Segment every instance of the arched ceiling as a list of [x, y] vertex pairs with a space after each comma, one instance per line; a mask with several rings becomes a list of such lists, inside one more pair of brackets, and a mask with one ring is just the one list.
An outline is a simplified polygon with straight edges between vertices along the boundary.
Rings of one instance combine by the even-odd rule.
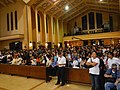
[[[98, 0], [30, 0], [30, 2], [28, 4], [32, 6], [33, 8], [38, 10], [39, 11], [44, 12], [42, 13], [47, 13], [48, 15], [52, 15], [54, 17], [64, 21], [68, 21], [77, 16], [78, 15], [82, 14], [87, 11], [89, 10], [90, 12], [90, 10], [105, 11], [117, 13], [119, 13], [119, 0], [103, 0], [102, 2]], [[67, 4], [69, 6], [69, 10], [67, 11], [64, 9]]]
[[[68, 21], [77, 16], [78, 15], [85, 13], [87, 11], [93, 10], [102, 11], [110, 12], [119, 13], [119, 0], [103, 0], [101, 3], [100, 0], [22, 0], [23, 1], [29, 5], [34, 9], [38, 9], [37, 10], [42, 12], [43, 13], [47, 13], [48, 15], [52, 15], [54, 17], [60, 19], [58, 20]], [[11, 3], [15, 3], [16, 0], [0, 0], [0, 8], [4, 7]], [[64, 9], [67, 4], [69, 6], [69, 10], [66, 10]], [[19, 1], [21, 0], [19, 0], [17, 0]], [[28, 2], [25, 2], [26, 1]]]
[[15, 1], [17, 0], [0, 0], [0, 9], [3, 7], [5, 7], [10, 4], [13, 3], [17, 2]]

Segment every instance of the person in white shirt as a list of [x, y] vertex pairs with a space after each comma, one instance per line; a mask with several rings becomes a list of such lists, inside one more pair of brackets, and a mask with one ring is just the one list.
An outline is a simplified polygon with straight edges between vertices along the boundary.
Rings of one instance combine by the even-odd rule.
[[43, 59], [42, 63], [46, 64], [45, 65], [45, 66], [49, 66], [51, 63], [49, 59], [46, 54], [43, 55]]
[[33, 55], [31, 58], [31, 64], [32, 66], [36, 66], [36, 60]]
[[113, 57], [113, 53], [111, 52], [109, 52], [108, 55], [108, 59], [107, 68], [109, 68], [110, 69], [112, 65], [112, 64], [116, 64], [117, 65], [117, 69], [119, 69], [120, 61], [120, 59], [115, 57]]
[[66, 63], [66, 59], [60, 51], [58, 54], [59, 57], [58, 58], [57, 67], [58, 65], [58, 70], [57, 75], [58, 73], [57, 83], [54, 85], [56, 85], [60, 84], [60, 80], [62, 82], [61, 85], [62, 86], [66, 85], [65, 84], [66, 79], [65, 76], [66, 78], [65, 69]]
[[97, 55], [96, 52], [92, 52], [91, 57], [92, 58], [89, 58], [86, 64], [86, 65], [90, 65], [94, 67], [89, 68], [89, 72], [92, 83], [92, 89], [90, 90], [100, 90], [100, 85], [99, 87], [100, 83], [99, 85], [99, 79], [100, 75], [99, 77], [100, 73], [100, 68], [99, 70], [100, 61], [98, 57], [97, 59]]
[[79, 68], [78, 65], [79, 65], [78, 60], [75, 59], [77, 58], [73, 58], [73, 63], [72, 64], [73, 68]]
[[11, 64], [18, 65], [19, 60], [18, 55], [14, 55], [14, 57], [12, 61], [11, 60]]

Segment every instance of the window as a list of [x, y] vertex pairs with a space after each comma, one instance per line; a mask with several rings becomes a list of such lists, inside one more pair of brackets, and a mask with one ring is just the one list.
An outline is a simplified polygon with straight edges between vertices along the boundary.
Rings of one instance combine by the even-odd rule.
[[48, 33], [48, 17], [46, 17], [46, 33]]
[[95, 29], [94, 16], [94, 12], [91, 12], [87, 15], [89, 15], [89, 29]]
[[9, 13], [7, 13], [7, 31], [9, 31]]
[[97, 28], [102, 28], [102, 14], [100, 13], [96, 13], [96, 16]]
[[40, 16], [41, 15], [37, 14], [38, 20], [38, 32], [40, 32]]
[[17, 11], [15, 11], [15, 29], [17, 30], [18, 29], [17, 20]]
[[11, 12], [11, 30], [13, 30], [13, 12]]
[[86, 15], [82, 17], [82, 28], [83, 30], [87, 30], [87, 15]]
[[53, 35], [55, 31], [55, 19], [53, 19]]
[[113, 17], [111, 16], [109, 16], [109, 20], [110, 30], [112, 33], [113, 29]]

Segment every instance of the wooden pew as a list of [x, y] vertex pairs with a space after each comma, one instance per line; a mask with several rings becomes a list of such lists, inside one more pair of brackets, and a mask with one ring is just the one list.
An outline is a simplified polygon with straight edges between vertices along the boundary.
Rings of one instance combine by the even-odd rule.
[[67, 74], [67, 81], [70, 82], [68, 81], [72, 82], [70, 81], [74, 82], [88, 84], [92, 83], [91, 82], [88, 69], [82, 69], [78, 68], [80, 69], [74, 68], [66, 68]]
[[[43, 79], [47, 80], [46, 81], [46, 83], [49, 79], [48, 80], [49, 76], [47, 74], [47, 67], [43, 66], [35, 66], [21, 65], [16, 65], [4, 64], [0, 64], [0, 72], [2, 73], [14, 75], [19, 75], [29, 77], [33, 77]], [[66, 68], [66, 73], [68, 83], [69, 82], [73, 81], [71, 82], [76, 82], [80, 83], [89, 84], [91, 83], [88, 71], [88, 69], [82, 69], [70, 68]]]
[[33, 77], [47, 80], [46, 73], [46, 67], [42, 66], [35, 66], [21, 65], [16, 65], [4, 64], [0, 64], [0, 72], [2, 73], [14, 75], [19, 75], [29, 77]]

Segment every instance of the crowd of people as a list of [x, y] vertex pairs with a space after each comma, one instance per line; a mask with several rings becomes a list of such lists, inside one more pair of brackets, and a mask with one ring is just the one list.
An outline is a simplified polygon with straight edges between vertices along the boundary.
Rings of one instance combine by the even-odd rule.
[[[51, 67], [50, 72], [49, 74], [55, 76], [57, 71], [61, 71], [65, 73], [65, 71], [63, 67], [82, 68], [89, 68], [89, 71], [92, 83], [92, 90], [100, 90], [100, 88], [102, 88], [101, 90], [108, 90], [112, 90], [107, 88], [113, 88], [117, 86], [118, 89], [116, 90], [120, 90], [119, 84], [120, 78], [120, 74], [112, 75], [109, 70], [111, 70], [113, 74], [116, 72], [117, 73], [119, 72], [120, 58], [120, 44], [117, 45], [101, 46], [95, 45], [97, 46], [81, 46], [71, 47], [71, 46], [63, 48], [56, 48], [50, 49], [43, 47], [39, 47], [39, 49], [29, 50], [26, 49], [18, 51], [16, 50], [12, 51], [8, 50], [5, 49], [5, 50], [0, 51], [0, 63], [4, 63], [18, 65], [26, 65], [39, 66], [44, 65], [48, 67]], [[113, 82], [105, 83], [105, 79], [103, 78], [112, 77], [114, 76], [115, 77], [117, 81], [114, 81], [115, 85], [114, 83], [114, 87], [109, 87], [110, 83], [113, 83]], [[56, 84], [57, 85], [59, 84], [62, 79], [62, 84], [61, 86], [65, 85], [65, 75], [64, 77], [63, 73], [59, 72], [60, 74], [58, 75], [62, 75], [61, 79], [60, 81], [60, 76], [58, 76], [58, 80]], [[112, 69], [116, 64], [117, 69], [116, 71], [112, 70]], [[61, 59], [62, 57], [63, 61]], [[92, 67], [87, 67], [90, 66]]]

